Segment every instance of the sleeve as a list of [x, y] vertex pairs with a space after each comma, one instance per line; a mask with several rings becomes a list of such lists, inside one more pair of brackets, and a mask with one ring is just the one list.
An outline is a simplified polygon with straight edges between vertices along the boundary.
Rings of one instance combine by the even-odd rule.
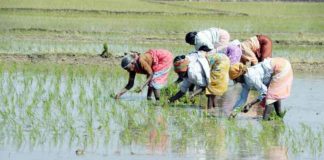
[[128, 90], [131, 89], [133, 87], [136, 74], [135, 72], [129, 72], [129, 79], [127, 85], [124, 87]]
[[237, 100], [233, 108], [233, 110], [234, 110], [239, 107], [243, 106], [246, 102], [248, 97], [249, 91], [250, 90], [248, 86], [246, 84], [242, 84], [242, 90], [240, 94], [239, 100]]
[[153, 71], [151, 66], [146, 62], [144, 58], [141, 58], [140, 60], [140, 64], [145, 71], [149, 74], [151, 74], [149, 75], [153, 74]]
[[264, 82], [260, 81], [262, 80], [258, 78], [258, 79], [255, 80], [253, 84], [253, 87], [257, 90], [259, 94], [258, 98], [259, 100], [263, 100], [264, 96], [265, 97], [267, 93], [267, 86], [262, 83]]
[[214, 46], [210, 40], [208, 40], [208, 38], [204, 36], [198, 35], [197, 36], [195, 40], [195, 48], [197, 51], [201, 48], [199, 47], [206, 46], [210, 49], [213, 50], [214, 48]]
[[180, 92], [186, 93], [189, 88], [191, 85], [191, 84], [187, 78], [185, 79], [184, 80], [181, 84], [180, 90], [182, 91]]

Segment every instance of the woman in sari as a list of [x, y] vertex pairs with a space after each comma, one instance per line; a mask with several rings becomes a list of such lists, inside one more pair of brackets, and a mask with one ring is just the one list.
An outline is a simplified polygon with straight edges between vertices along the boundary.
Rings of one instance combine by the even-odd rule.
[[256, 35], [244, 41], [240, 44], [242, 51], [243, 54], [242, 55], [241, 62], [244, 64], [251, 63], [251, 65], [255, 65], [267, 58], [270, 58], [272, 55], [272, 43], [271, 39], [267, 36], [263, 35]]
[[199, 51], [199, 50], [202, 46], [206, 46], [211, 50], [216, 49], [216, 52], [222, 52], [222, 54], [224, 49], [225, 49], [229, 42], [230, 38], [230, 34], [226, 30], [219, 28], [209, 28], [209, 29], [197, 32], [198, 31], [195, 31], [187, 33], [185, 39], [188, 44], [193, 45], [194, 45], [196, 50]]
[[204, 45], [199, 48], [199, 51], [204, 51], [208, 53], [206, 54], [224, 54], [229, 58], [230, 62], [231, 65], [237, 63], [241, 61], [242, 51], [240, 47], [240, 42], [237, 40], [235, 40], [231, 42], [224, 48], [223, 53], [219, 52], [218, 52], [214, 49], [210, 49], [209, 47]]
[[240, 47], [240, 41], [236, 40], [235, 40], [231, 42], [230, 43], [226, 48], [224, 54], [227, 55], [230, 60], [230, 64], [232, 65], [236, 63], [240, 62], [242, 55], [242, 51]]
[[116, 94], [115, 99], [119, 98], [130, 89], [133, 87], [136, 74], [143, 74], [147, 75], [147, 79], [143, 85], [143, 86], [139, 88], [138, 92], [141, 92], [146, 85], [148, 85], [147, 99], [151, 101], [152, 92], [154, 92], [155, 99], [158, 100], [160, 99], [160, 89], [164, 87], [167, 83], [168, 73], [172, 65], [172, 61], [173, 57], [172, 53], [166, 50], [162, 49], [149, 49], [146, 53], [142, 54], [137, 53], [129, 55], [124, 56], [121, 62], [121, 67], [129, 72], [129, 79], [127, 85], [120, 92]]
[[217, 106], [216, 101], [216, 96], [220, 96], [227, 91], [227, 86], [229, 78], [228, 79], [228, 74], [230, 62], [227, 56], [223, 54], [206, 54], [206, 52], [200, 51], [195, 53], [198, 56], [194, 59], [192, 55], [190, 57], [182, 55], [178, 56], [174, 59], [174, 70], [179, 76], [183, 78], [183, 82], [182, 82], [180, 90], [173, 96], [168, 101], [173, 102], [180, 98], [186, 93], [188, 89], [192, 84], [196, 85], [196, 89], [190, 96], [191, 98], [203, 91], [205, 91], [208, 99], [208, 108], [213, 108]]
[[[293, 73], [290, 62], [283, 58], [269, 58], [258, 64], [249, 68], [247, 68], [244, 64], [240, 63], [235, 64], [231, 66], [229, 72], [230, 78], [236, 82], [241, 83], [243, 88], [240, 95], [240, 99], [236, 103], [233, 108], [234, 111], [245, 104], [247, 100], [248, 94], [251, 89], [256, 89], [259, 94], [258, 98], [247, 104], [243, 107], [243, 112], [248, 112], [251, 107], [255, 104], [264, 100], [265, 102], [265, 109], [263, 113], [263, 119], [268, 121], [271, 110], [272, 103], [278, 116], [282, 116], [281, 109], [281, 100], [289, 97], [291, 89], [293, 78]], [[233, 113], [231, 116], [235, 116]]]

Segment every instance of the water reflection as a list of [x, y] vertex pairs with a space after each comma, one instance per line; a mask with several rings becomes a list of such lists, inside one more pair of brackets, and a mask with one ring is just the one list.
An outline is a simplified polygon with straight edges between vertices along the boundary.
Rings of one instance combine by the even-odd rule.
[[[18, 65], [14, 67], [5, 64], [0, 74], [0, 138], [0, 153], [1, 157], [13, 152], [17, 155], [28, 153], [54, 153], [61, 152], [66, 155], [74, 154], [77, 149], [85, 150], [85, 156], [90, 155], [94, 157], [116, 156], [139, 157], [146, 155], [143, 159], [162, 158], [175, 158], [179, 157], [195, 159], [199, 158], [206, 159], [212, 158], [223, 159], [286, 159], [300, 156], [304, 158], [323, 158], [323, 150], [322, 146], [324, 131], [323, 125], [317, 125], [316, 128], [307, 123], [298, 126], [294, 125], [298, 118], [291, 115], [283, 121], [263, 122], [242, 116], [235, 120], [227, 120], [226, 116], [235, 102], [234, 97], [238, 95], [239, 87], [231, 86], [228, 91], [219, 101], [220, 109], [215, 116], [209, 116], [205, 110], [194, 105], [190, 106], [171, 106], [161, 107], [146, 101], [144, 93], [140, 95], [129, 93], [121, 101], [116, 101], [109, 96], [125, 84], [119, 77], [126, 76], [119, 70], [113, 72], [104, 68], [84, 66], [58, 66]], [[309, 83], [306, 81], [297, 79], [297, 83]], [[313, 93], [303, 90], [305, 95]], [[296, 92], [290, 98], [294, 100]], [[287, 100], [288, 106], [291, 100]], [[299, 107], [296, 103], [295, 108]]]

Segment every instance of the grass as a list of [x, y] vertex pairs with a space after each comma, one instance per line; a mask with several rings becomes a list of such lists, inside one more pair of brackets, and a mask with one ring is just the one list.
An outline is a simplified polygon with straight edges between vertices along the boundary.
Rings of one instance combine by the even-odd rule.
[[[296, 129], [284, 124], [280, 121], [267, 122], [231, 120], [207, 116], [203, 110], [196, 107], [191, 108], [186, 105], [189, 101], [187, 97], [173, 105], [168, 105], [165, 98], [177, 92], [177, 88], [171, 85], [162, 92], [165, 96], [162, 102], [163, 108], [156, 104], [144, 101], [145, 93], [138, 94], [130, 92], [120, 101], [116, 101], [111, 97], [127, 83], [127, 73], [119, 67], [77, 65], [41, 64], [22, 64], [0, 62], [0, 142], [1, 147], [16, 146], [17, 150], [24, 150], [27, 144], [31, 149], [47, 147], [51, 149], [68, 145], [68, 149], [80, 149], [97, 153], [106, 148], [101, 155], [109, 155], [116, 151], [146, 153], [145, 146], [155, 147], [159, 145], [168, 144], [174, 154], [199, 156], [200, 154], [227, 159], [235, 159], [246, 157], [264, 158], [266, 152], [274, 146], [283, 146], [289, 149], [289, 155], [295, 157], [302, 156], [315, 159], [322, 156], [323, 149], [322, 144], [324, 132], [324, 126], [318, 131], [304, 124]], [[134, 50], [142, 52], [150, 48], [165, 48], [176, 54], [185, 54], [192, 50], [192, 47], [184, 43], [184, 36], [187, 32], [212, 27], [223, 27], [231, 33], [232, 38], [243, 40], [258, 33], [267, 34], [275, 41], [283, 41], [289, 44], [274, 44], [274, 55], [286, 57], [293, 61], [323, 62], [322, 47], [317, 44], [324, 42], [323, 3], [272, 3], [266, 2], [254, 3], [192, 2], [126, 0], [123, 1], [113, 0], [106, 1], [100, 0], [39, 1], [31, 0], [20, 1], [13, 0], [1, 0], [0, 5], [0, 53], [37, 54], [64, 54], [69, 53], [99, 55], [107, 42], [109, 51], [116, 55], [121, 55], [126, 51]], [[137, 76], [135, 87], [144, 82], [145, 76]], [[170, 79], [174, 79], [176, 75], [172, 74]], [[227, 156], [226, 151], [232, 154]], [[197, 100], [195, 105], [201, 103]]]
[[[267, 34], [275, 41], [288, 41], [292, 43], [287, 50], [285, 44], [275, 44], [275, 53], [287, 57], [300, 57], [297, 61], [305, 60], [309, 55], [313, 55], [314, 47], [320, 49], [315, 49], [316, 54], [321, 53], [321, 46], [311, 45], [307, 43], [323, 43], [323, 7], [323, 3], [284, 3], [280, 2], [274, 3], [266, 2], [256, 3], [252, 2], [246, 3], [204, 2], [170, 2], [131, 0], [121, 1], [104, 1], [100, 0], [94, 1], [51, 1], [45, 0], [41, 2], [33, 0], [29, 0], [18, 3], [14, 1], [0, 1], [0, 17], [1, 21], [0, 28], [0, 53], [17, 53], [21, 54], [48, 53], [100, 54], [104, 43], [109, 43], [109, 51], [116, 55], [121, 55], [126, 51], [132, 50], [145, 51], [149, 48], [165, 48], [176, 54], [185, 54], [191, 51], [192, 47], [184, 43], [184, 35], [189, 31], [205, 29], [209, 27], [219, 27], [227, 29], [231, 34], [232, 39], [238, 39], [243, 40], [256, 34]], [[293, 44], [306, 44], [305, 51], [299, 51], [299, 47]], [[309, 57], [310, 62], [319, 57]], [[238, 14], [243, 13], [248, 15]]]

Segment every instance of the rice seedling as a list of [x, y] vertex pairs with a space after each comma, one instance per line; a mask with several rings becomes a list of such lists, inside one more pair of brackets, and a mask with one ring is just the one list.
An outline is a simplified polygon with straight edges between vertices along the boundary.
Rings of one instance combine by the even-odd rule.
[[[223, 117], [211, 116], [198, 107], [205, 101], [198, 98], [192, 103], [188, 96], [174, 104], [167, 103], [167, 99], [178, 91], [178, 86], [170, 84], [167, 88], [163, 89], [160, 104], [145, 101], [145, 92], [140, 94], [128, 93], [123, 99], [117, 100], [113, 99], [114, 94], [127, 83], [127, 73], [119, 67], [90, 65], [22, 64], [9, 64], [0, 62], [0, 129], [0, 146], [8, 146], [17, 145], [17, 150], [24, 149], [21, 145], [28, 144], [32, 148], [46, 148], [45, 144], [50, 144], [55, 147], [67, 145], [74, 151], [81, 146], [83, 151], [87, 151], [92, 148], [101, 149], [100, 143], [109, 150], [123, 150], [127, 148], [134, 153], [145, 154], [149, 153], [147, 145], [150, 141], [152, 146], [165, 145], [166, 152], [172, 156], [196, 154], [205, 154], [213, 157], [218, 156], [225, 159], [236, 159], [244, 156], [248, 158], [254, 157], [262, 158], [267, 150], [274, 146], [283, 146], [288, 148], [289, 156], [296, 157], [306, 154], [305, 158], [311, 157], [315, 159], [323, 157], [323, 131], [316, 132], [308, 123], [292, 129], [292, 122], [284, 120], [268, 122], [261, 122], [248, 118], [244, 119], [228, 120]], [[62, 13], [44, 13], [40, 11], [32, 11], [29, 16], [18, 13], [4, 19], [4, 24], [0, 26], [0, 41], [9, 40], [4, 38], [8, 34], [1, 32], [16, 21], [8, 18], [26, 19], [11, 27], [24, 27], [28, 29], [21, 32], [10, 30], [12, 43], [22, 44], [21, 47], [13, 48], [0, 46], [0, 51], [9, 52], [16, 51], [20, 53], [24, 51], [49, 53], [66, 51], [67, 52], [98, 54], [102, 51], [102, 44], [107, 41], [110, 49], [115, 55], [134, 48], [140, 51], [144, 51], [148, 48], [154, 46], [170, 47], [175, 54], [186, 53], [192, 49], [182, 43], [183, 34], [190, 29], [202, 28], [206, 24], [198, 24], [201, 18], [175, 14], [174, 18], [166, 17], [156, 13], [151, 15], [117, 15], [104, 14], [102, 18], [96, 12], [74, 21], [74, 18], [85, 14], [75, 13], [56, 19]], [[321, 48], [316, 46], [314, 50], [309, 50], [313, 46], [288, 47], [284, 45], [277, 45], [275, 56], [286, 56], [294, 60], [294, 56], [302, 57], [310, 61], [320, 61]], [[240, 17], [228, 17], [233, 20], [239, 19], [246, 32], [233, 34], [241, 38], [251, 35], [258, 31], [265, 31], [271, 33], [269, 28], [261, 26], [245, 26]], [[32, 26], [31, 21], [47, 15], [49, 19], [39, 26], [47, 30], [27, 30]], [[297, 32], [297, 28], [284, 29], [277, 26], [273, 29], [295, 32], [288, 35], [281, 35], [273, 34], [274, 39], [285, 39]], [[224, 26], [231, 22], [224, 17], [215, 17], [204, 15], [207, 20], [224, 20]], [[59, 34], [71, 41], [63, 43], [54, 38]], [[321, 34], [316, 21], [316, 26], [306, 31]], [[34, 46], [36, 42], [41, 41], [41, 35], [46, 36], [42, 47]], [[144, 82], [145, 76], [137, 76], [136, 85]], [[121, 26], [129, 23], [134, 23], [135, 28], [127, 27], [120, 31]], [[322, 40], [317, 35], [305, 34], [306, 39], [311, 38]], [[182, 18], [181, 21], [174, 24], [163, 24], [159, 26], [159, 22], [168, 19], [166, 23], [172, 23]], [[11, 11], [0, 10], [0, 17], [7, 16]], [[108, 23], [115, 22], [117, 18], [121, 19], [116, 26], [109, 26]], [[93, 23], [99, 26], [91, 29], [90, 25], [84, 24], [90, 19], [89, 23]], [[23, 44], [33, 36], [37, 38], [30, 43]], [[165, 2], [169, 5], [181, 4], [184, 2]], [[191, 27], [184, 22], [192, 18]], [[139, 18], [139, 22], [127, 21], [133, 18]], [[165, 42], [172, 37], [176, 37], [174, 41]], [[75, 27], [77, 33], [69, 33]], [[229, 28], [234, 31], [239, 31], [236, 27]], [[137, 37], [127, 32], [138, 33]], [[154, 37], [163, 37], [154, 42]], [[170, 74], [170, 81], [174, 78], [174, 74]], [[129, 37], [130, 44], [124, 44]], [[231, 11], [227, 6], [223, 10]], [[115, 37], [107, 40], [106, 36]], [[49, 152], [56, 152], [51, 147]], [[225, 156], [226, 152], [234, 154]], [[75, 41], [70, 36], [77, 37]], [[149, 158], [155, 158], [153, 153]], [[54, 26], [59, 20], [63, 21]], [[182, 12], [180, 9], [173, 12]], [[280, 20], [280, 25], [285, 20]], [[242, 10], [245, 14], [248, 10]], [[293, 20], [294, 24], [299, 20]], [[165, 34], [175, 34], [170, 36]]]

